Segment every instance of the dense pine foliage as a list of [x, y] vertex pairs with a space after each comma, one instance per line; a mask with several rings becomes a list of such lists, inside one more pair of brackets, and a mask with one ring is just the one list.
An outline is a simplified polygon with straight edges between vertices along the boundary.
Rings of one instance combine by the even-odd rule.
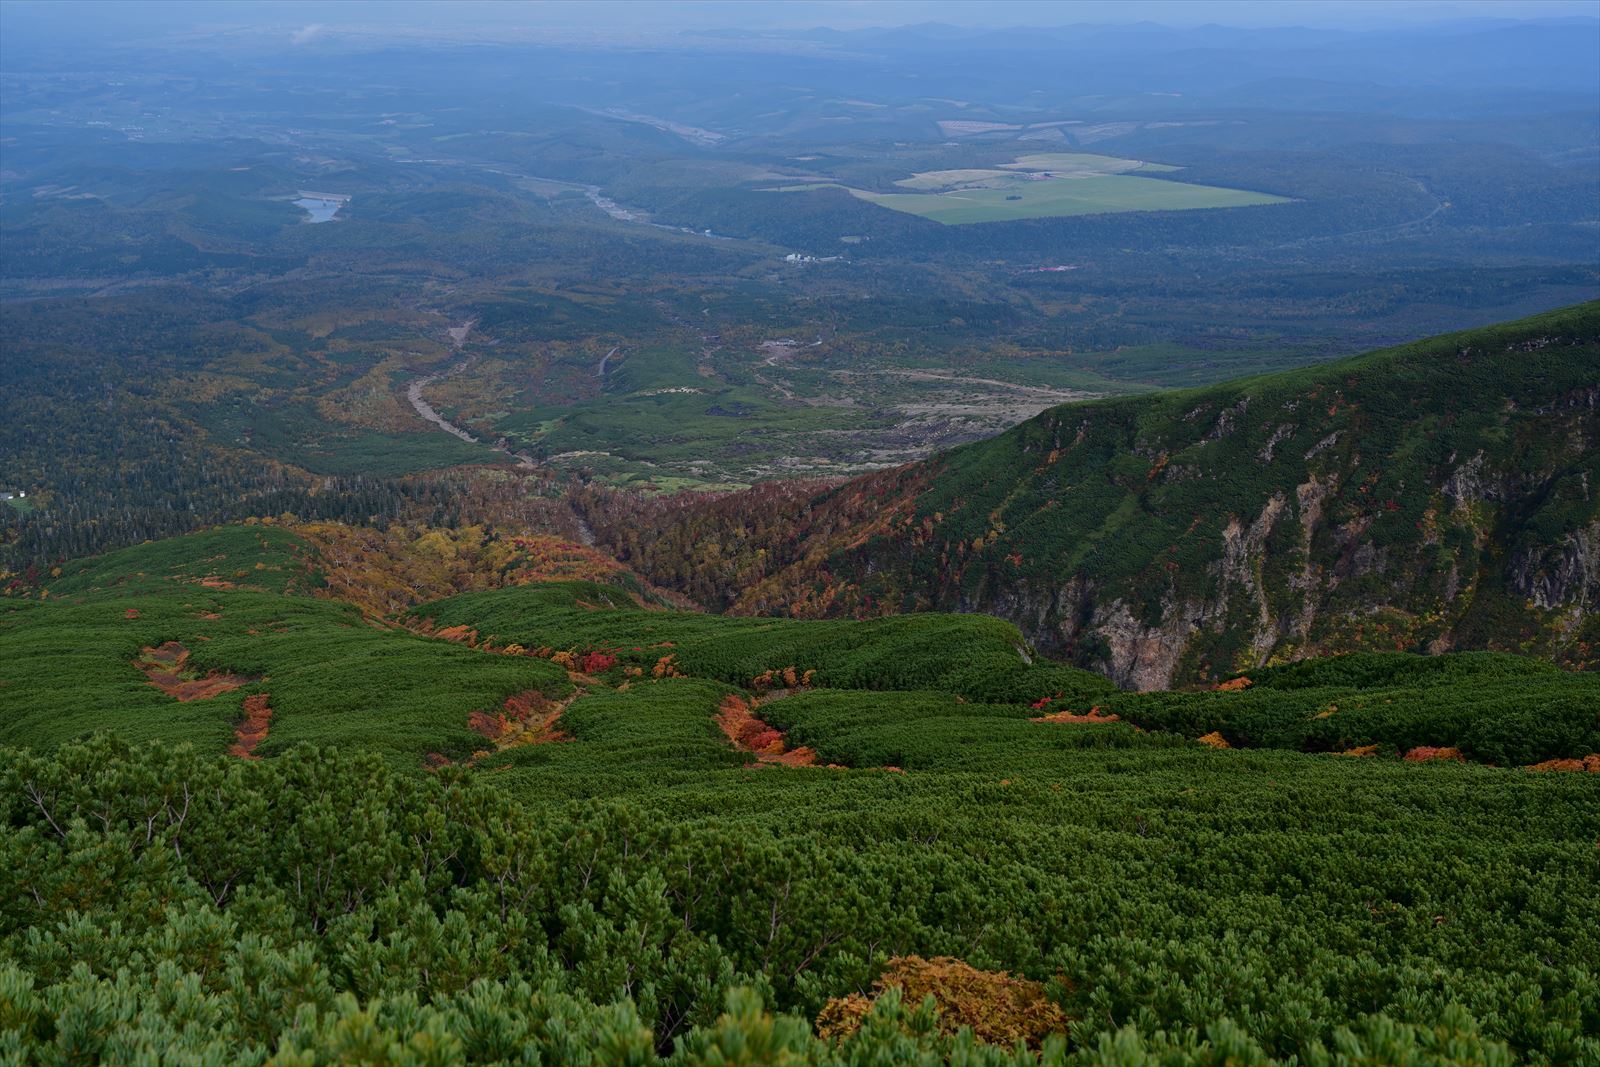
[[[12, 600], [0, 618], [0, 1048], [40, 1063], [153, 1058], [199, 1063], [934, 1064], [1589, 1064], [1600, 1054], [1600, 930], [1593, 907], [1600, 796], [1590, 773], [1537, 773], [1512, 765], [1580, 754], [1600, 736], [1593, 678], [1508, 655], [1360, 656], [1281, 667], [1208, 691], [1136, 695], [1034, 654], [1011, 625], [990, 618], [932, 615], [854, 622], [737, 619], [663, 610], [623, 586], [571, 581], [472, 592], [417, 609], [402, 627], [334, 600], [314, 541], [258, 524], [144, 546], [65, 568], [46, 599]], [[1023, 987], [1051, 1036], [1007, 1020]], [[1463, 762], [1400, 760], [1407, 745], [1459, 748]], [[727, 725], [730, 706], [759, 723], [760, 741]], [[1234, 744], [1228, 751], [1193, 742], [1203, 732]], [[1329, 754], [1376, 743], [1367, 759]]]

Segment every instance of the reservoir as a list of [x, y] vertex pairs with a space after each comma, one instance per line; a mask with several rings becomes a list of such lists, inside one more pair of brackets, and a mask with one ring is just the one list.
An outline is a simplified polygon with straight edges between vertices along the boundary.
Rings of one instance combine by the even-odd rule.
[[331, 221], [339, 210], [350, 197], [343, 195], [312, 192], [301, 190], [294, 204], [306, 212], [309, 217], [307, 221], [313, 224]]

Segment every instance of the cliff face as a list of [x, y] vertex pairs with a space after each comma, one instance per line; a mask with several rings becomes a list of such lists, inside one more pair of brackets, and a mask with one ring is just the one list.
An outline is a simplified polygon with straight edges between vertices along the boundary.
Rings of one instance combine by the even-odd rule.
[[861, 486], [849, 482], [812, 502], [810, 539], [736, 601], [734, 611], [860, 615], [932, 608], [993, 613], [1016, 623], [1042, 650], [1102, 670], [1124, 687], [1156, 689], [1290, 659], [1362, 649], [1500, 648], [1545, 654], [1573, 665], [1593, 665], [1600, 650], [1600, 303], [1432, 340], [1306, 370], [1195, 391], [1056, 408], [996, 439], [956, 450], [874, 486], [896, 486], [871, 522], [840, 530], [839, 514], [860, 507]]

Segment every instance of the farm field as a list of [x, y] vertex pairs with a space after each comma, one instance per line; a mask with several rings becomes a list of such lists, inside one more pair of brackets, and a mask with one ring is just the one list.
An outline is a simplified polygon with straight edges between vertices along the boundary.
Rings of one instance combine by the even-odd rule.
[[964, 188], [949, 193], [885, 194], [851, 189], [852, 195], [878, 205], [952, 225], [1021, 219], [1143, 211], [1171, 211], [1250, 206], [1284, 203], [1286, 199], [1267, 194], [1151, 179], [1128, 174], [1034, 180], [990, 188]]
[[1037, 218], [1143, 211], [1172, 211], [1288, 203], [1286, 198], [1262, 193], [1143, 177], [1139, 173], [1172, 173], [1181, 168], [1136, 160], [1082, 153], [1048, 153], [1022, 156], [995, 169], [978, 168], [926, 171], [893, 183], [912, 192], [880, 192], [831, 183], [785, 185], [773, 191], [799, 192], [832, 187], [844, 188], [858, 199], [949, 225]]

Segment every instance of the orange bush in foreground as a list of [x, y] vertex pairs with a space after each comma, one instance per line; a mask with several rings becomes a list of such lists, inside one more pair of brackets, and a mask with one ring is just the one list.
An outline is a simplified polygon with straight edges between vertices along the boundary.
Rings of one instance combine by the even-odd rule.
[[952, 1034], [965, 1025], [980, 1041], [1009, 1046], [1020, 1040], [1037, 1049], [1048, 1036], [1064, 1031], [1069, 1020], [1060, 1007], [1046, 997], [1043, 983], [1012, 976], [1005, 972], [982, 971], [949, 956], [924, 959], [915, 955], [889, 959], [887, 968], [875, 983], [872, 998], [856, 993], [828, 1001], [815, 1022], [818, 1035], [832, 1041], [857, 1032], [875, 1001], [891, 988], [899, 989], [908, 1007], [914, 1007], [931, 995], [939, 1010], [939, 1026], [942, 1033]]

